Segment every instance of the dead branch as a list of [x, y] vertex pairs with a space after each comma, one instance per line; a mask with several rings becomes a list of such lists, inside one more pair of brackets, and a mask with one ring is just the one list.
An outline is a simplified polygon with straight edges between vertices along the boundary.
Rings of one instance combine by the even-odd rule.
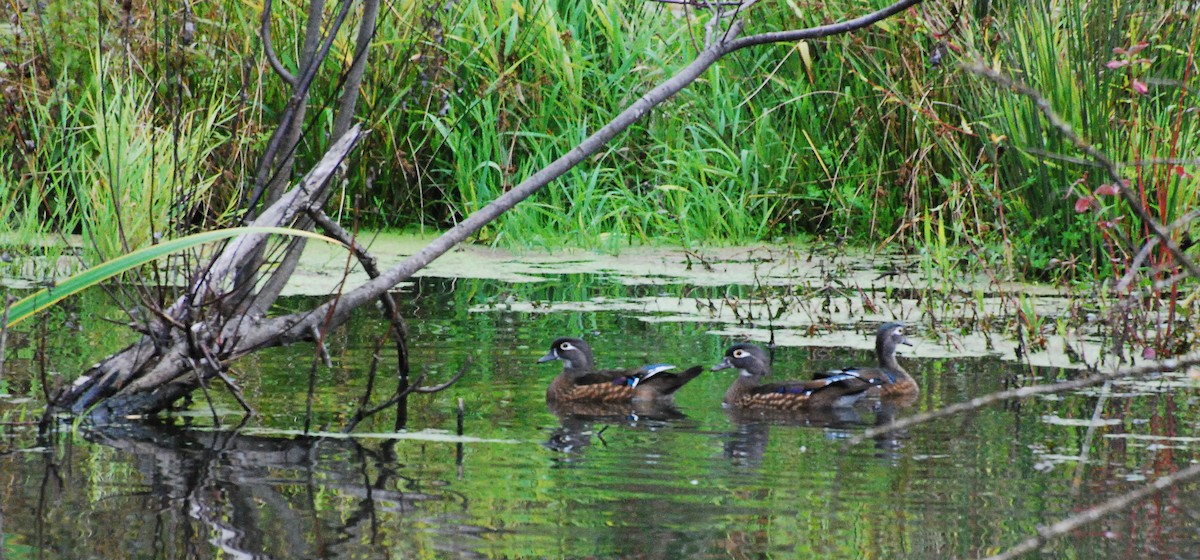
[[1116, 497], [1059, 521], [1048, 527], [1039, 527], [1037, 535], [1026, 540], [1000, 554], [990, 556], [985, 560], [1011, 560], [1020, 556], [1037, 550], [1050, 540], [1071, 532], [1085, 525], [1097, 521], [1107, 515], [1124, 509], [1135, 503], [1176, 485], [1200, 476], [1200, 464], [1195, 464], [1173, 474], [1161, 477], [1141, 488]]
[[928, 421], [978, 409], [1001, 401], [1020, 399], [1038, 395], [1060, 393], [1100, 384], [1114, 380], [1151, 374], [1178, 371], [1200, 363], [1200, 352], [1193, 352], [1179, 358], [1163, 360], [1126, 368], [1120, 368], [1110, 372], [1083, 377], [1076, 379], [1052, 384], [1036, 385], [992, 393], [963, 402], [900, 419], [886, 425], [869, 428], [861, 434], [847, 440], [846, 445], [853, 446], [880, 435], [911, 427]]
[[265, 55], [272, 68], [280, 78], [289, 85], [296, 86], [296, 78], [283, 65], [278, 58], [273, 46], [271, 36], [271, 29], [270, 25], [273, 0], [264, 0], [263, 9], [263, 14], [261, 18], [260, 35], [263, 42], [263, 47]]

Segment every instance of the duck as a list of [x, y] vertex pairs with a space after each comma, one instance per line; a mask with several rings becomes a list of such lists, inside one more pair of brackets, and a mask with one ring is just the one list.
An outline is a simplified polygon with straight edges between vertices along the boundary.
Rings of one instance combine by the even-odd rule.
[[548, 386], [546, 393], [546, 402], [620, 402], [670, 400], [676, 391], [693, 379], [703, 371], [703, 367], [698, 365], [679, 373], [669, 373], [676, 367], [670, 364], [660, 363], [645, 365], [633, 370], [599, 370], [595, 368], [592, 351], [589, 345], [582, 339], [563, 337], [553, 341], [547, 354], [538, 359], [538, 364], [558, 360], [563, 361], [563, 370]]
[[736, 408], [793, 411], [852, 406], [872, 386], [851, 375], [831, 375], [806, 381], [786, 381], [774, 383], [762, 383], [763, 379], [771, 374], [771, 365], [767, 354], [762, 348], [750, 343], [738, 343], [729, 347], [725, 353], [722, 361], [712, 367], [713, 371], [735, 368], [739, 371], [739, 375], [726, 392], [723, 401], [723, 406]]
[[827, 371], [816, 375], [816, 379], [837, 378], [844, 379], [848, 377], [859, 380], [867, 390], [867, 396], [876, 396], [886, 399], [909, 399], [918, 395], [919, 389], [915, 379], [898, 363], [896, 356], [897, 347], [901, 345], [913, 346], [905, 335], [905, 325], [901, 322], [891, 322], [881, 325], [876, 332], [875, 352], [878, 367], [852, 367]]

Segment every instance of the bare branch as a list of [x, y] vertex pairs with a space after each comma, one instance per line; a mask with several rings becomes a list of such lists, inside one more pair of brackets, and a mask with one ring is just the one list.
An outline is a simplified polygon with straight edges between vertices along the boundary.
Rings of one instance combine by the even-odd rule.
[[395, 394], [386, 401], [368, 409], [360, 409], [343, 430], [344, 433], [349, 433], [363, 420], [393, 406], [409, 395], [414, 393], [427, 394], [439, 392], [448, 388], [461, 379], [469, 369], [474, 359], [468, 358], [452, 378], [445, 382], [434, 386], [420, 386], [427, 374], [424, 370], [419, 374], [413, 385]]
[[743, 4], [740, 0], [722, 1], [687, 0], [650, 0], [651, 2], [688, 6], [706, 8], [710, 6], [739, 6]]
[[903, 0], [880, 10], [848, 21], [806, 29], [766, 33], [754, 35], [732, 40], [728, 44], [728, 53], [747, 47], [778, 42], [791, 42], [822, 37], [850, 32], [872, 25], [920, 3], [923, 0]]
[[986, 560], [1011, 560], [1028, 553], [1035, 551], [1048, 541], [1071, 532], [1087, 524], [1095, 522], [1107, 515], [1124, 509], [1135, 503], [1173, 486], [1200, 476], [1200, 464], [1194, 464], [1173, 474], [1161, 477], [1141, 488], [1111, 499], [1057, 522], [1050, 526], [1039, 528], [1038, 534], [1001, 553], [987, 558]]
[[358, 33], [353, 62], [347, 72], [343, 87], [343, 93], [331, 132], [331, 139], [336, 140], [348, 130], [353, 120], [359, 96], [359, 91], [367, 62], [370, 44], [375, 35], [376, 21], [379, 9], [379, 0], [363, 0], [363, 12]]
[[261, 20], [260, 33], [265, 54], [272, 68], [281, 79], [286, 83], [294, 87], [296, 84], [296, 79], [280, 61], [277, 56], [272, 44], [270, 24], [273, 0], [264, 0], [263, 13]]
[[885, 425], [867, 429], [863, 433], [848, 440], [846, 445], [852, 446], [881, 435], [936, 419], [974, 410], [1002, 401], [1018, 399], [1044, 394], [1058, 393], [1100, 384], [1112, 380], [1156, 373], [1176, 371], [1200, 363], [1200, 352], [1193, 352], [1179, 358], [1147, 363], [1142, 365], [1057, 383], [1025, 387], [993, 393], [923, 413], [900, 419]]

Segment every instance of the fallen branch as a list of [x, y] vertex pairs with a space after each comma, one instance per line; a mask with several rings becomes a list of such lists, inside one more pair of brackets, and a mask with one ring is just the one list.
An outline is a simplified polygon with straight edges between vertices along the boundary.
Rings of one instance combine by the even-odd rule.
[[1050, 526], [1039, 528], [1036, 536], [1027, 539], [1000, 554], [988, 557], [984, 560], [1011, 560], [1020, 556], [1037, 550], [1050, 540], [1066, 534], [1087, 524], [1092, 523], [1112, 513], [1116, 512], [1173, 486], [1200, 476], [1200, 464], [1195, 464], [1173, 474], [1161, 477], [1144, 487], [1116, 497], [1059, 521]]
[[1200, 352], [1193, 352], [1179, 358], [1159, 361], [1057, 383], [1031, 386], [993, 393], [930, 411], [903, 418], [882, 426], [869, 428], [861, 434], [847, 440], [846, 445], [853, 446], [881, 435], [914, 426], [928, 421], [978, 409], [1001, 401], [1020, 399], [1038, 395], [1059, 393], [1091, 386], [1122, 378], [1180, 370], [1190, 366], [1200, 364]]

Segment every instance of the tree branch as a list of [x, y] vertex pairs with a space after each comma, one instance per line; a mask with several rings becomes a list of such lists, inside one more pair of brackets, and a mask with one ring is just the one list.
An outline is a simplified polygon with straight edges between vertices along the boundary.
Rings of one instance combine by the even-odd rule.
[[1122, 510], [1135, 503], [1175, 485], [1200, 476], [1200, 464], [1195, 464], [1173, 474], [1161, 477], [1141, 488], [1116, 497], [1059, 521], [1048, 527], [1038, 528], [1038, 534], [999, 554], [989, 557], [984, 560], [1011, 560], [1028, 553], [1035, 551], [1048, 541], [1071, 532], [1087, 524], [1092, 523], [1111, 513]]
[[931, 411], [900, 419], [885, 425], [867, 429], [861, 434], [847, 440], [846, 445], [852, 446], [881, 435], [903, 429], [932, 420], [978, 409], [1002, 401], [1026, 398], [1031, 396], [1064, 392], [1100, 384], [1111, 380], [1163, 372], [1177, 371], [1193, 365], [1200, 364], [1200, 352], [1194, 352], [1178, 358], [1148, 363], [1142, 365], [1057, 383], [1031, 386], [993, 393]]
[[271, 36], [270, 20], [272, 9], [272, 0], [264, 0], [263, 11], [260, 28], [260, 35], [263, 42], [263, 46], [265, 54], [272, 68], [281, 79], [286, 83], [292, 86], [296, 86], [296, 79], [280, 61], [273, 47]]
[[[611, 121], [567, 153], [466, 218], [423, 248], [380, 276], [345, 294], [330, 318], [330, 327], [346, 321], [353, 309], [376, 297], [382, 292], [405, 280], [506, 212], [598, 151], [617, 135], [648, 114], [654, 108], [690, 84], [718, 60], [730, 53], [743, 48], [768, 43], [822, 37], [851, 31], [868, 26], [917, 4], [923, 0], [902, 0], [886, 8], [847, 22], [806, 29], [764, 34], [738, 39], [743, 25], [743, 19], [735, 19], [723, 37], [703, 49], [692, 62], [663, 83], [650, 90]], [[310, 313], [289, 315], [270, 320], [244, 340], [245, 346], [237, 350], [240, 356], [266, 345], [286, 344], [302, 340], [307, 336], [307, 325], [324, 317], [334, 302], [329, 302]]]

